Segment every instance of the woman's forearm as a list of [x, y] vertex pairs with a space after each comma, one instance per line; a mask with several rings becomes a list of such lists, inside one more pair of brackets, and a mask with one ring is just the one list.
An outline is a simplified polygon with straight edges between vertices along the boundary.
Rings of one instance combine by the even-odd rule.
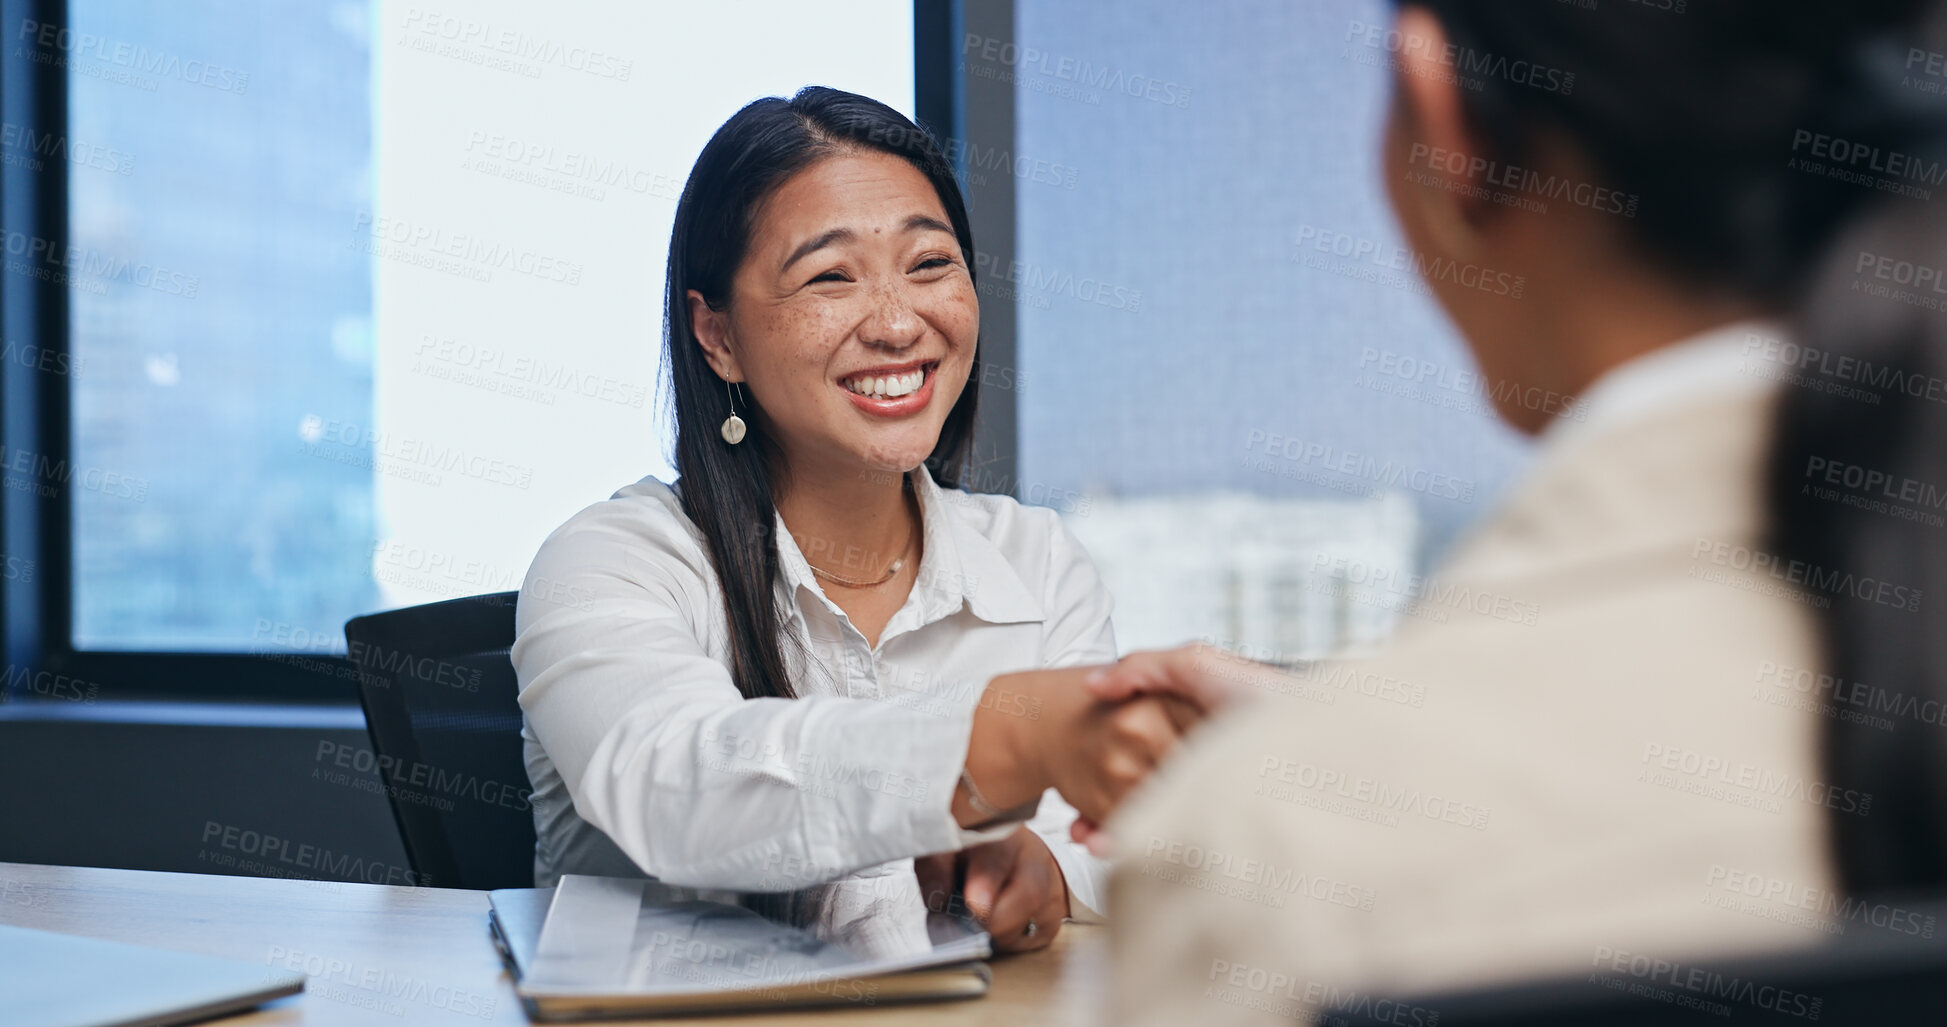
[[580, 815], [616, 843], [644, 872], [679, 885], [777, 891], [819, 884], [886, 861], [962, 847], [969, 837], [948, 811], [961, 769], [967, 721], [869, 700], [822, 697], [713, 703], [643, 702], [600, 717], [568, 696], [547, 694], [534, 698], [531, 720], [544, 748], [561, 753], [579, 750], [586, 758], [557, 760]]

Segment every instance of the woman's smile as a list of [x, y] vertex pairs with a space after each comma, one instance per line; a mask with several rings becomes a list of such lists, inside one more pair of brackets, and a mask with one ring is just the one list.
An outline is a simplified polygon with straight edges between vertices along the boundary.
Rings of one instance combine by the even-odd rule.
[[870, 415], [881, 417], [905, 417], [924, 410], [931, 402], [938, 360], [927, 360], [870, 368], [851, 373], [839, 379], [838, 384], [856, 408]]

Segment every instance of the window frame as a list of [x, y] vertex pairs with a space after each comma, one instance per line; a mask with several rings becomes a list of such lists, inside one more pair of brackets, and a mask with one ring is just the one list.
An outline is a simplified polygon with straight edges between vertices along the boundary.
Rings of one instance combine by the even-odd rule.
[[[6, 660], [0, 702], [29, 701], [52, 690], [71, 698], [84, 693], [97, 701], [237, 701], [278, 705], [357, 704], [355, 668], [347, 657], [304, 653], [78, 650], [73, 643], [73, 508], [66, 483], [46, 496], [0, 487], [0, 649]], [[40, 366], [68, 367], [70, 312], [66, 286], [10, 272], [0, 274], [0, 327], [7, 341], [46, 355], [29, 368], [14, 358], [0, 360], [0, 464], [8, 467], [21, 453], [67, 468], [71, 459], [71, 378]], [[970, 124], [989, 138], [1012, 138], [1012, 89], [976, 88], [976, 107], [970, 119], [968, 80], [960, 65], [961, 42], [971, 28], [1011, 38], [1013, 0], [913, 0], [915, 108], [918, 122], [943, 138], [966, 139]], [[0, 164], [0, 233], [64, 245], [68, 220], [68, 162], [43, 160], [39, 169]], [[0, 114], [9, 128], [68, 134], [67, 72], [61, 61], [20, 60], [9, 55], [0, 65]], [[997, 452], [1001, 469], [1011, 472], [1014, 452], [1014, 398], [1005, 392], [983, 397], [979, 431], [984, 449]], [[1014, 209], [1011, 180], [977, 190], [975, 238], [993, 237], [1011, 254]], [[0, 19], [22, 49], [34, 48], [14, 27], [26, 22], [67, 25], [67, 0], [0, 0]], [[991, 303], [983, 311], [983, 358], [992, 364], [1013, 364], [1013, 304]], [[961, 164], [967, 147], [954, 147]]]

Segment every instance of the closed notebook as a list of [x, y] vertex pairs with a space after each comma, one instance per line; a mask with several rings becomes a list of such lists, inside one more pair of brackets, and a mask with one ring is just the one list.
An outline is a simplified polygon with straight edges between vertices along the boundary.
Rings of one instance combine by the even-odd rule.
[[12, 1027], [152, 1027], [193, 1022], [244, 1010], [275, 998], [302, 992], [306, 978], [302, 973], [281, 971], [248, 962], [10, 926], [0, 924], [0, 1023]]
[[491, 926], [530, 1017], [547, 1021], [840, 1005], [860, 1006], [981, 996], [989, 989], [989, 935], [963, 916], [927, 911], [908, 872], [778, 896], [749, 896], [675, 888], [654, 881], [565, 875], [556, 888], [492, 891]]

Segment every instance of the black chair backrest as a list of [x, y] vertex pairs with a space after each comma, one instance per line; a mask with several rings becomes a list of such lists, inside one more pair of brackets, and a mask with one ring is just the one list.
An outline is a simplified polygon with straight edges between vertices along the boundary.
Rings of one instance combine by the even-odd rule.
[[535, 840], [529, 783], [524, 764], [517, 680], [508, 653], [513, 641], [517, 593], [504, 591], [355, 617], [345, 625], [349, 654], [359, 670], [359, 690], [375, 758], [416, 879], [428, 886], [477, 889], [532, 887]]
[[1848, 899], [1841, 910], [1844, 932], [1814, 947], [1786, 953], [1693, 960], [1661, 960], [1629, 952], [1594, 951], [1586, 974], [1478, 990], [1389, 1001], [1371, 995], [1357, 996], [1319, 1021], [1345, 1027], [1382, 1024], [1437, 1023], [1438, 1027], [1629, 1027], [1774, 1025], [1947, 1023], [1947, 902], [1935, 897], [1909, 897], [1903, 900]]

